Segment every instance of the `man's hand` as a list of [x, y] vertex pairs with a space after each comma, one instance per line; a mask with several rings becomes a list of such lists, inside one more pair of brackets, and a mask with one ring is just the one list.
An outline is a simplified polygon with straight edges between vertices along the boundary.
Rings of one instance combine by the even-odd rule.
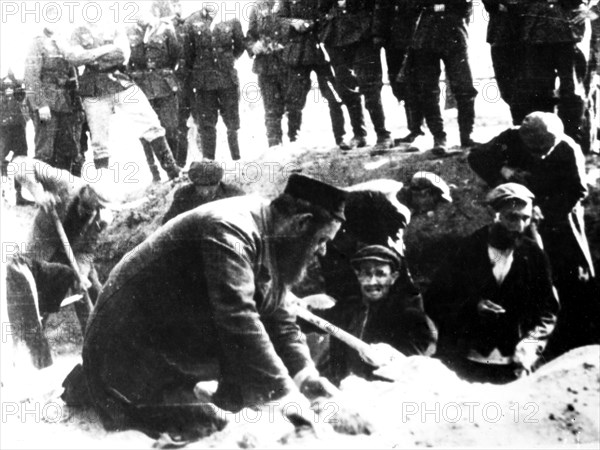
[[298, 19], [292, 19], [291, 24], [292, 27], [297, 31], [301, 33], [308, 31], [313, 27], [314, 23], [314, 22], [308, 20]]
[[46, 122], [50, 120], [51, 118], [51, 112], [49, 106], [43, 106], [38, 109], [38, 113], [40, 121], [42, 122]]
[[311, 375], [306, 378], [300, 387], [300, 392], [309, 399], [314, 399], [318, 397], [332, 397], [339, 394], [339, 390], [328, 380], [324, 377]]
[[74, 284], [74, 289], [76, 292], [80, 292], [89, 290], [91, 288], [92, 284], [88, 278], [86, 277], [82, 277], [81, 283], [78, 277]]
[[376, 343], [370, 345], [368, 349], [359, 353], [360, 357], [367, 363], [377, 368], [390, 364], [394, 361], [404, 359], [406, 356], [388, 344], [384, 343]]
[[260, 54], [265, 53], [267, 49], [261, 40], [257, 40], [252, 47], [252, 53], [256, 55]]
[[480, 302], [477, 305], [477, 310], [480, 316], [487, 317], [497, 317], [500, 315], [505, 313], [507, 311], [503, 307], [487, 299], [478, 301]]
[[37, 193], [35, 197], [36, 202], [48, 215], [55, 206], [57, 202], [55, 196], [51, 193], [47, 191], [42, 191]]
[[539, 345], [537, 340], [532, 338], [525, 338], [518, 343], [513, 354], [513, 362], [516, 366], [520, 376], [531, 373], [533, 365], [539, 357], [538, 352]]
[[525, 184], [530, 175], [530, 173], [524, 170], [514, 168], [507, 166], [503, 166], [500, 173], [503, 178], [506, 182], [516, 182], [521, 184]]

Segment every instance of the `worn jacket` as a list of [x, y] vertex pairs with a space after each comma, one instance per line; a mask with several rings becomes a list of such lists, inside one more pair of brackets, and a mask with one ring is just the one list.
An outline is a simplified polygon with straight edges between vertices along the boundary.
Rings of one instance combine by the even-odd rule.
[[44, 29], [43, 33], [35, 37], [26, 59], [25, 74], [25, 81], [29, 106], [34, 111], [46, 106], [57, 112], [73, 112], [76, 93], [76, 69], [62, 54], [52, 36], [52, 31]]
[[179, 89], [174, 72], [182, 53], [182, 46], [170, 21], [161, 20], [156, 28], [143, 27], [139, 24], [135, 24], [127, 30], [131, 51], [128, 67], [129, 73], [135, 82], [149, 99], [168, 97]]
[[492, 45], [513, 45], [521, 40], [521, 34], [524, 4], [515, 0], [485, 0], [484, 3], [485, 8], [489, 15], [489, 19], [487, 31], [487, 42]]
[[[419, 16], [411, 47], [415, 49], [439, 52], [450, 51], [458, 47], [466, 48], [468, 43], [468, 33], [467, 26], [472, 10], [472, 2], [468, 0], [418, 0], [416, 10]], [[443, 8], [443, 10], [436, 10], [436, 8]]]
[[[66, 58], [76, 66], [85, 65], [85, 69], [79, 80], [79, 92], [82, 97], [100, 97], [120, 92], [134, 85], [130, 77], [126, 74], [125, 67], [130, 55], [130, 48], [125, 29], [114, 27], [100, 29], [95, 26], [85, 25], [76, 28], [72, 34], [69, 47], [62, 50]], [[114, 45], [115, 49], [99, 58], [91, 57], [89, 51], [104, 45]]]
[[[434, 320], [439, 330], [438, 354], [466, 357], [472, 349], [484, 356], [497, 349], [503, 357], [512, 357], [517, 344], [526, 337], [538, 342], [538, 353], [545, 347], [548, 337], [553, 331], [559, 306], [553, 291], [549, 264], [545, 255], [535, 242], [526, 238], [514, 249], [512, 265], [503, 283], [499, 285], [494, 277], [488, 254], [489, 227], [484, 227], [467, 237], [454, 255], [440, 268], [425, 296], [425, 311]], [[484, 318], [478, 315], [477, 306], [482, 299], [488, 299], [503, 307], [507, 312], [492, 318]]]
[[342, 8], [338, 4], [337, 0], [323, 0], [319, 8], [325, 16], [320, 31], [320, 38], [327, 46], [334, 47], [339, 47], [354, 44], [375, 37], [385, 37], [385, 20], [384, 15], [386, 10], [384, 7], [384, 0], [346, 0], [346, 6]]
[[239, 85], [238, 73], [235, 67], [235, 61], [243, 54], [245, 47], [244, 36], [240, 22], [236, 19], [223, 22], [216, 25], [212, 32], [210, 28], [210, 20], [204, 16], [201, 10], [186, 19], [184, 27], [185, 31], [185, 46], [184, 51], [186, 67], [190, 77], [191, 86], [196, 89], [211, 90], [234, 87]]
[[323, 24], [323, 17], [318, 6], [322, 3], [318, 0], [282, 0], [280, 15], [289, 23], [294, 19], [300, 19], [306, 21], [306, 26], [304, 31], [298, 31], [294, 28], [290, 26], [289, 33], [289, 40], [284, 50], [284, 59], [287, 64], [291, 66], [306, 66], [321, 65], [328, 64], [322, 49], [319, 44], [319, 32]]
[[25, 126], [25, 118], [23, 114], [22, 107], [23, 102], [26, 96], [25, 86], [24, 82], [15, 78], [14, 74], [10, 73], [0, 80], [0, 126], [5, 126], [18, 125]]
[[274, 227], [269, 201], [256, 197], [244, 196], [212, 202], [182, 215], [170, 221], [122, 259], [110, 274], [88, 325], [83, 350], [84, 366], [90, 374], [100, 373], [103, 386], [134, 404], [151, 402], [164, 386], [163, 377], [173, 378], [174, 372], [182, 380], [191, 374], [197, 383], [199, 377], [192, 368], [209, 361], [219, 360], [220, 380], [240, 387], [248, 402], [280, 397], [290, 391], [293, 376], [306, 367], [314, 367], [294, 316], [286, 305], [286, 290], [279, 281], [268, 239]]
[[195, 185], [191, 183], [181, 187], [174, 193], [173, 201], [169, 209], [165, 215], [162, 222], [164, 224], [173, 218], [185, 212], [209, 202], [231, 197], [245, 195], [242, 189], [230, 184], [220, 182], [216, 192], [214, 196], [210, 198], [199, 194], [196, 189]]
[[580, 6], [588, 3], [581, 0], [554, 0], [550, 1], [542, 0], [534, 0], [525, 3], [523, 7], [523, 11], [522, 34], [521, 39], [529, 44], [575, 43], [580, 42], [586, 33], [586, 28], [590, 26], [589, 21], [585, 21], [581, 24], [574, 24], [571, 20]]
[[[255, 5], [250, 11], [248, 32], [246, 38], [247, 47], [249, 56], [254, 58], [253, 67], [253, 73], [266, 75], [287, 74], [287, 67], [283, 58], [284, 50], [287, 44], [288, 26], [278, 14], [261, 8]], [[253, 47], [257, 42], [261, 42], [266, 49], [263, 53], [254, 54]]]

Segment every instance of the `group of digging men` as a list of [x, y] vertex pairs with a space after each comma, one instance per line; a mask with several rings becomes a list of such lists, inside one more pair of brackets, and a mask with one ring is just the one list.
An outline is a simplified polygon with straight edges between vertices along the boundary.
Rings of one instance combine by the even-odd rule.
[[[446, 154], [446, 135], [440, 108], [440, 62], [444, 63], [449, 89], [456, 100], [461, 146], [471, 148], [476, 96], [468, 55], [468, 24], [473, 13], [470, 0], [433, 1], [347, 0], [259, 1], [250, 8], [248, 34], [244, 36], [239, 19], [228, 19], [209, 2], [184, 20], [179, 1], [157, 1], [125, 30], [103, 23], [85, 23], [77, 27], [68, 39], [60, 37], [50, 22], [36, 38], [26, 61], [25, 84], [27, 103], [35, 128], [35, 156], [42, 161], [80, 175], [89, 129], [96, 168], [109, 165], [109, 119], [115, 108], [127, 113], [129, 129], [140, 138], [154, 180], [160, 179], [155, 156], [171, 178], [177, 177], [187, 161], [188, 119], [191, 113], [197, 124], [204, 158], [215, 159], [216, 128], [219, 112], [227, 128], [227, 139], [233, 160], [241, 158], [238, 139], [240, 88], [235, 62], [246, 50], [253, 60], [264, 105], [268, 146], [283, 144], [282, 117], [287, 114], [287, 135], [291, 143], [297, 139], [314, 70], [322, 96], [327, 100], [335, 143], [343, 150], [367, 146], [362, 97], [378, 138], [373, 151], [393, 148], [381, 100], [382, 81], [381, 48], [385, 49], [389, 79], [395, 98], [404, 102], [409, 134], [395, 141], [410, 143], [422, 134], [424, 120], [433, 136], [435, 154]], [[599, 103], [597, 93], [600, 40], [597, 3], [584, 1], [547, 0], [531, 2], [490, 0], [483, 2], [489, 14], [488, 37], [498, 87], [517, 126], [530, 111], [557, 111], [567, 132], [588, 154], [596, 139]], [[25, 154], [24, 120], [7, 107], [3, 121], [3, 153]], [[353, 138], [346, 139], [343, 106], [347, 107]]]

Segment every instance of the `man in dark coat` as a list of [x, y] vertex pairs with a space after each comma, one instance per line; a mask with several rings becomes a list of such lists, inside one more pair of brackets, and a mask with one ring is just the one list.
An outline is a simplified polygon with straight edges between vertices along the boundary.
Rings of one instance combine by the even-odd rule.
[[439, 329], [438, 356], [461, 376], [471, 381], [504, 383], [514, 380], [523, 373], [531, 371], [539, 358], [555, 325], [559, 305], [553, 289], [549, 264], [545, 255], [535, 242], [523, 236], [532, 217], [534, 196], [526, 187], [515, 183], [507, 183], [497, 187], [488, 194], [487, 201], [496, 212], [494, 223], [484, 227], [464, 239], [456, 254], [440, 268], [425, 296], [425, 309]]
[[[400, 277], [407, 271], [400, 272], [401, 258], [396, 252], [388, 247], [379, 245], [373, 245], [362, 248], [351, 258], [354, 272], [360, 286], [360, 292], [355, 296], [338, 301], [334, 307], [318, 314], [337, 326], [369, 344], [383, 343], [389, 345], [406, 356], [419, 355], [431, 356], [435, 351], [437, 333], [432, 321], [425, 314], [421, 296], [409, 279]], [[366, 362], [363, 357], [343, 343], [333, 338], [330, 342], [327, 375], [337, 383], [352, 373], [369, 379], [373, 379], [372, 372], [374, 367]]]
[[[172, 24], [169, 20], [156, 17], [149, 12], [142, 15], [127, 31], [131, 49], [131, 54], [128, 65], [128, 72], [136, 84], [144, 93], [157, 114], [161, 124], [165, 129], [165, 135], [171, 149], [178, 149], [177, 132], [177, 122], [178, 104], [177, 92], [179, 88], [175, 76], [174, 70], [179, 62], [182, 51], [182, 45], [179, 41]], [[152, 147], [146, 140], [141, 139], [147, 162], [155, 182], [160, 181], [160, 175], [156, 165]]]
[[[258, 77], [258, 81], [265, 112], [265, 123], [267, 134], [268, 147], [282, 146], [283, 141], [282, 118], [285, 113], [286, 98], [288, 91], [289, 68], [282, 58], [286, 43], [288, 26], [279, 15], [279, 3], [263, 0], [253, 4], [249, 14], [249, 26], [246, 39], [249, 55], [254, 58], [253, 71]], [[288, 129], [290, 126], [290, 117], [288, 113]]]
[[469, 147], [474, 144], [471, 138], [475, 117], [474, 105], [477, 92], [474, 87], [468, 55], [468, 33], [467, 26], [472, 10], [471, 0], [450, 0], [442, 1], [418, 0], [419, 19], [411, 46], [413, 50], [413, 69], [418, 77], [416, 81], [418, 99], [429, 128], [434, 138], [434, 151], [441, 155], [446, 153], [446, 135], [439, 105], [439, 82], [441, 73], [440, 62], [443, 61], [451, 90], [457, 101], [459, 127], [461, 147]]
[[[352, 95], [357, 88], [365, 100], [365, 107], [369, 112], [377, 137], [377, 144], [373, 147], [375, 151], [392, 148], [394, 144], [385, 125], [385, 116], [381, 100], [382, 78], [382, 68], [380, 55], [385, 36], [383, 0], [324, 0], [319, 8], [327, 15], [321, 31], [321, 39], [327, 47], [335, 74], [340, 95], [347, 107], [351, 118], [356, 114], [353, 125], [356, 133], [360, 122], [359, 118], [362, 114], [360, 99]], [[365, 135], [357, 137], [353, 146], [364, 146]]]
[[[307, 0], [301, 1], [283, 0], [280, 15], [285, 18], [290, 27], [289, 38], [284, 50], [284, 60], [289, 67], [289, 81], [287, 105], [290, 141], [294, 141], [302, 124], [302, 111], [306, 104], [307, 97], [312, 86], [311, 73], [315, 71], [320, 92], [328, 104], [335, 143], [343, 150], [350, 150], [350, 144], [344, 141], [345, 129], [345, 122], [342, 107], [342, 101], [335, 88], [335, 78], [330, 64], [319, 42], [319, 31], [320, 21], [319, 0]], [[354, 133], [363, 133], [360, 126]]]
[[488, 143], [474, 149], [469, 156], [469, 163], [473, 170], [492, 187], [509, 180], [522, 183], [534, 193], [543, 218], [538, 227], [544, 246], [550, 260], [553, 277], [562, 306], [556, 331], [548, 348], [548, 357], [578, 346], [598, 342], [599, 303], [595, 293], [595, 273], [584, 228], [582, 200], [586, 195], [584, 158], [578, 145], [564, 133], [560, 119], [555, 114], [536, 112], [527, 116], [520, 127], [506, 130]]
[[243, 54], [245, 47], [244, 36], [239, 19], [219, 20], [227, 12], [214, 10], [215, 4], [209, 4], [187, 18], [184, 27], [185, 32], [184, 55], [190, 85], [195, 91], [195, 116], [198, 121], [198, 130], [201, 137], [202, 152], [205, 158], [214, 160], [216, 148], [216, 126], [220, 112], [227, 129], [227, 137], [232, 160], [240, 160], [238, 133], [240, 126], [239, 108], [240, 90], [238, 74], [234, 63]]
[[[70, 288], [77, 291], [83, 288], [88, 289], [90, 299], [93, 303], [102, 287], [93, 261], [100, 236], [112, 219], [111, 211], [105, 208], [107, 200], [99, 194], [99, 183], [91, 185], [63, 170], [54, 168], [45, 163], [26, 157], [15, 157], [7, 169], [33, 196], [40, 209], [36, 214], [27, 244], [7, 265], [7, 298], [9, 319], [17, 331], [16, 336], [24, 341], [30, 352], [33, 364], [40, 369], [52, 364], [52, 358], [48, 341], [44, 335], [43, 327], [50, 314], [58, 312], [61, 304]], [[82, 277], [87, 285], [80, 287], [77, 275], [69, 263], [60, 234], [57, 229], [51, 213], [54, 207], [63, 226]], [[90, 312], [84, 298], [74, 304], [80, 323], [84, 327]]]
[[232, 184], [226, 183], [222, 181], [224, 173], [223, 167], [219, 164], [213, 161], [195, 161], [191, 163], [188, 175], [191, 182], [181, 187], [175, 191], [172, 204], [163, 219], [162, 223], [164, 224], [173, 218], [181, 214], [204, 204], [226, 198], [245, 195], [244, 191], [240, 188]]
[[312, 396], [335, 393], [332, 384], [318, 375], [287, 299], [288, 289], [301, 278], [309, 260], [325, 252], [327, 242], [334, 236], [343, 220], [345, 192], [315, 179], [294, 174], [290, 178], [283, 194], [272, 201], [250, 196], [231, 198], [208, 204], [173, 219], [126, 256], [112, 271], [102, 291], [89, 323], [83, 345], [83, 366], [91, 398], [107, 428], [141, 428], [154, 434], [175, 429], [184, 432], [198, 425], [207, 415], [206, 405], [193, 396], [194, 387], [199, 381], [218, 380], [218, 388], [212, 399], [216, 405], [230, 411], [274, 400], [282, 407], [290, 400], [307, 402], [299, 392]]

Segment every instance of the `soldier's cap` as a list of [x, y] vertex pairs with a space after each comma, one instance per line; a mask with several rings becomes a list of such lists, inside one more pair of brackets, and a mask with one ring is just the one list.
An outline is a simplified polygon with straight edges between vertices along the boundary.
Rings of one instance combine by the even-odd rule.
[[431, 172], [424, 171], [420, 171], [414, 174], [409, 187], [412, 190], [421, 190], [433, 188], [439, 192], [441, 198], [448, 203], [452, 203], [452, 199], [449, 186], [440, 176]]
[[519, 201], [524, 203], [528, 203], [534, 200], [535, 196], [529, 189], [522, 185], [517, 183], [506, 183], [498, 186], [489, 192], [486, 197], [486, 202], [498, 212], [507, 202], [512, 202]]
[[362, 262], [367, 261], [374, 261], [391, 265], [392, 271], [397, 271], [400, 267], [401, 262], [398, 254], [393, 250], [387, 247], [380, 245], [372, 245], [364, 247], [360, 250], [352, 257], [351, 262], [354, 269], [358, 270]]
[[293, 173], [288, 180], [284, 193], [290, 195], [295, 198], [303, 200], [320, 207], [326, 210], [337, 219], [343, 222], [346, 220], [344, 212], [347, 192], [334, 186], [302, 174]]
[[193, 184], [200, 186], [213, 186], [218, 184], [222, 179], [224, 175], [224, 170], [220, 163], [210, 160], [206, 160], [202, 161], [195, 161], [191, 163], [188, 173], [188, 177]]
[[564, 126], [561, 120], [556, 114], [545, 112], [536, 111], [531, 113], [525, 117], [519, 129], [519, 133], [526, 145], [542, 149], [547, 150], [553, 147], [557, 139], [564, 134]]

